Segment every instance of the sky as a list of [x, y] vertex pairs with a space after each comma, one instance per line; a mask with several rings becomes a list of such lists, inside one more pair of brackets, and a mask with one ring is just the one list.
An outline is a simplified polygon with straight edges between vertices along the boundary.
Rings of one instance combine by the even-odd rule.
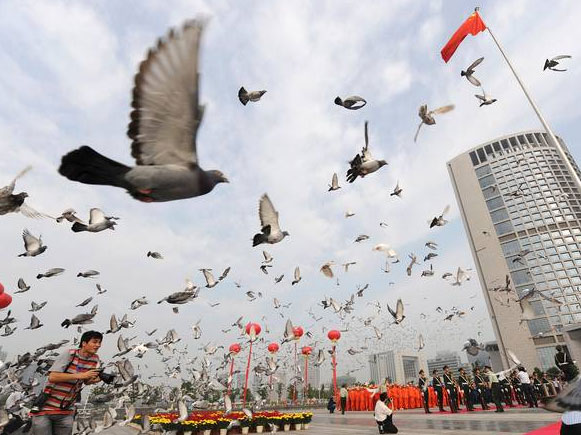
[[[174, 327], [191, 357], [202, 355], [200, 348], [209, 342], [227, 347], [236, 340], [248, 346], [235, 327], [224, 333], [239, 317], [262, 324], [264, 342], [257, 345], [259, 359], [269, 341], [280, 341], [287, 317], [313, 334], [298, 344], [328, 350], [327, 329], [344, 330], [338, 349], [338, 373], [369, 379], [367, 354], [390, 349], [416, 350], [419, 333], [425, 337], [427, 358], [443, 350], [459, 351], [468, 337], [485, 342], [494, 338], [476, 272], [460, 287], [440, 278], [443, 273], [474, 267], [445, 163], [469, 148], [503, 135], [541, 126], [488, 33], [467, 37], [447, 65], [439, 51], [474, 8], [464, 1], [298, 1], [294, 2], [176, 1], [77, 2], [57, 1], [0, 1], [0, 154], [0, 185], [5, 185], [28, 164], [34, 169], [17, 183], [16, 192], [27, 191], [30, 206], [55, 216], [72, 206], [84, 220], [93, 206], [120, 218], [116, 230], [95, 234], [71, 232], [70, 225], [13, 214], [0, 217], [0, 281], [12, 295], [21, 276], [32, 287], [29, 292], [15, 295], [11, 308], [18, 320], [16, 333], [0, 341], [11, 356], [60, 339], [77, 337], [76, 329], [61, 329], [60, 322], [92, 307], [74, 307], [91, 295], [99, 310], [91, 329], [106, 330], [111, 313], [137, 320], [134, 328], [122, 333], [136, 344], [148, 340], [143, 331], [158, 328], [157, 339]], [[219, 169], [231, 180], [199, 198], [147, 205], [136, 201], [121, 189], [70, 182], [56, 172], [63, 155], [85, 143], [119, 162], [133, 164], [126, 132], [134, 75], [147, 50], [171, 28], [199, 15], [209, 19], [202, 38], [200, 99], [206, 111], [196, 139], [199, 162], [204, 169]], [[483, 2], [481, 15], [505, 49], [551, 126], [578, 158], [581, 134], [576, 127], [581, 111], [576, 101], [580, 79], [577, 18], [581, 5], [573, 0], [554, 3], [515, 0]], [[258, 199], [268, 193], [290, 237], [265, 249], [275, 257], [268, 275], [261, 273], [262, 247], [252, 248], [251, 238], [259, 230]], [[186, 277], [203, 286], [200, 268], [211, 268], [217, 277], [228, 265], [233, 269], [225, 280], [173, 314], [169, 305], [155, 303], [166, 295], [184, 288]], [[350, 185], [344, 180], [349, 161], [363, 146], [363, 122], [369, 121], [370, 149], [375, 157], [387, 160], [389, 166]], [[364, 284], [370, 284], [363, 298], [356, 298], [355, 311], [344, 319], [317, 305], [326, 295], [343, 302]], [[460, 76], [460, 71], [482, 55], [485, 59], [475, 74], [497, 103], [480, 108], [474, 95], [480, 91]], [[425, 103], [430, 108], [455, 103], [454, 111], [437, 117], [437, 125], [423, 126], [416, 144], [412, 139], [419, 122], [418, 107]], [[17, 258], [24, 251], [21, 234], [25, 228], [42, 237], [49, 249], [36, 258]], [[433, 277], [421, 277], [427, 240], [439, 243]], [[362, 95], [369, 103], [361, 110], [351, 112], [333, 104], [335, 96]], [[565, 73], [542, 72], [545, 59], [560, 54], [572, 55]], [[401, 261], [384, 273], [385, 258], [371, 247], [384, 242], [395, 248]], [[241, 85], [250, 90], [267, 89], [261, 101], [242, 106], [236, 96]], [[30, 301], [49, 301], [37, 315], [45, 326], [28, 331]], [[144, 376], [163, 369], [157, 354], [150, 352], [139, 363]], [[406, 320], [393, 326], [385, 305], [394, 306], [399, 297], [404, 301]], [[448, 225], [430, 230], [426, 222], [449, 205]], [[115, 352], [116, 337], [107, 336], [100, 354], [107, 362]], [[67, 269], [60, 277], [38, 280], [35, 276], [54, 266]], [[324, 277], [318, 269], [332, 259], [338, 280]], [[410, 278], [404, 272], [411, 252], [421, 260]], [[131, 300], [145, 295], [151, 303], [135, 311], [128, 310]], [[361, 322], [368, 317], [384, 333], [381, 340]], [[98, 279], [76, 278], [77, 273], [90, 269], [101, 271]], [[339, 174], [340, 191], [326, 191], [334, 171]], [[190, 327], [201, 319], [202, 338], [194, 341]], [[289, 285], [296, 265], [304, 276], [298, 286]], [[443, 317], [454, 307], [467, 314], [444, 322]], [[398, 181], [404, 190], [401, 198], [388, 195]], [[244, 292], [261, 292], [264, 296], [250, 303]], [[146, 258], [149, 250], [161, 252], [165, 260]], [[280, 357], [287, 362], [292, 346], [285, 345]], [[274, 310], [273, 297], [291, 307]], [[359, 233], [371, 236], [366, 242], [353, 243]], [[96, 282], [109, 291], [96, 297]], [[322, 377], [327, 382], [331, 372], [326, 361]], [[339, 265], [356, 260], [347, 273]], [[350, 348], [361, 352], [351, 357], [345, 351]], [[283, 281], [274, 285], [274, 278], [283, 274]], [[347, 209], [356, 214], [345, 219]]]

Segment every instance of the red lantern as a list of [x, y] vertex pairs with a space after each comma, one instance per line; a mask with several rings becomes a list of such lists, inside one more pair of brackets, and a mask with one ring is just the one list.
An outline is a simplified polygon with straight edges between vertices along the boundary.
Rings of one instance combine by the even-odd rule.
[[312, 352], [312, 347], [308, 346], [304, 346], [303, 348], [302, 346], [301, 353], [305, 356], [309, 356]]
[[279, 347], [278, 343], [274, 342], [273, 342], [269, 344], [267, 348], [270, 353], [273, 354], [279, 351]]
[[328, 333], [328, 338], [334, 343], [338, 341], [341, 337], [341, 335], [340, 331], [336, 330], [330, 330]]
[[4, 293], [4, 287], [0, 282], [0, 295]]
[[230, 345], [229, 350], [230, 353], [235, 355], [237, 354], [241, 351], [241, 347], [240, 344], [236, 343]]
[[298, 340], [303, 336], [304, 332], [302, 327], [298, 326], [293, 328], [293, 333], [295, 341], [296, 340]]
[[247, 324], [245, 330], [247, 335], [252, 335], [253, 333], [256, 337], [257, 336], [260, 334], [261, 330], [261, 328], [259, 324], [250, 322], [250, 323]]
[[9, 306], [10, 305], [12, 301], [12, 296], [7, 293], [1, 293], [0, 296], [0, 309], [3, 309]]

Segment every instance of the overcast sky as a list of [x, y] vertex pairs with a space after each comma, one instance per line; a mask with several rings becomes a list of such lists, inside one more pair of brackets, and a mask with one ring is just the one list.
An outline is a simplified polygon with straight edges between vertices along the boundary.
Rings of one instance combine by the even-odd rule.
[[[375, 350], [416, 349], [418, 333], [425, 337], [428, 358], [440, 350], [459, 350], [469, 336], [485, 342], [494, 339], [477, 276], [457, 288], [441, 278], [442, 273], [474, 267], [445, 163], [463, 151], [495, 137], [540, 126], [488, 33], [467, 37], [448, 65], [441, 60], [440, 49], [474, 7], [464, 1], [296, 1], [292, 2], [180, 1], [70, 2], [72, 1], [0, 1], [0, 153], [0, 185], [5, 185], [28, 164], [34, 169], [18, 182], [16, 192], [28, 191], [30, 206], [56, 216], [71, 206], [85, 219], [93, 206], [120, 217], [116, 231], [74, 234], [68, 225], [11, 214], [0, 217], [0, 280], [11, 294], [21, 276], [33, 289], [15, 296], [11, 307], [18, 320], [18, 331], [0, 343], [12, 355], [77, 334], [59, 327], [62, 320], [85, 311], [73, 306], [94, 293], [97, 281], [109, 292], [95, 297], [100, 309], [93, 327], [105, 331], [111, 313], [137, 319], [136, 327], [123, 335], [136, 336], [135, 343], [147, 339], [143, 331], [159, 327], [158, 337], [175, 327], [193, 357], [209, 341], [227, 346], [239, 339], [236, 329], [222, 334], [239, 316], [268, 326], [267, 342], [281, 339], [286, 317], [313, 333], [313, 340], [305, 338], [300, 343], [329, 348], [323, 328], [348, 328], [339, 345], [339, 374], [361, 367], [355, 374], [361, 381], [368, 378], [367, 353]], [[199, 162], [204, 169], [220, 169], [232, 181], [197, 199], [147, 205], [134, 200], [121, 189], [77, 184], [57, 174], [61, 156], [84, 143], [121, 162], [132, 164], [126, 131], [133, 77], [146, 52], [168, 29], [200, 14], [210, 18], [202, 39], [200, 100], [207, 108], [197, 139]], [[578, 158], [579, 122], [579, 1], [533, 2], [502, 0], [483, 4], [482, 17], [499, 39], [552, 126]], [[267, 249], [275, 258], [268, 276], [259, 271], [263, 249], [251, 247], [251, 237], [259, 230], [258, 199], [266, 191], [279, 212], [281, 225], [291, 236]], [[216, 276], [231, 265], [229, 277], [174, 314], [169, 306], [154, 303], [165, 295], [183, 289], [186, 277], [203, 284], [200, 268], [212, 268]], [[349, 185], [344, 180], [349, 161], [362, 148], [364, 120], [369, 120], [370, 151], [390, 164], [377, 173]], [[343, 301], [366, 282], [370, 286], [345, 321], [316, 305], [325, 295]], [[499, 100], [493, 105], [480, 108], [474, 94], [480, 91], [461, 78], [459, 72], [480, 56], [486, 57], [476, 72], [487, 92]], [[428, 239], [440, 244], [432, 278], [419, 277], [429, 263], [417, 265], [411, 278], [404, 273], [411, 251], [423, 260]], [[437, 118], [437, 125], [424, 127], [414, 144], [418, 107], [425, 102], [431, 108], [453, 103], [457, 109]], [[35, 258], [16, 258], [23, 250], [22, 229], [41, 235], [49, 250]], [[544, 59], [560, 54], [572, 54], [567, 73], [542, 72]], [[384, 256], [370, 249], [377, 243], [390, 243], [402, 260], [384, 274]], [[358, 262], [346, 273], [337, 265], [338, 283], [321, 275], [319, 267], [328, 260]], [[332, 103], [336, 96], [361, 95], [369, 102], [361, 111], [348, 111]], [[259, 103], [242, 106], [236, 97], [239, 87], [268, 90]], [[399, 297], [404, 301], [406, 318], [400, 326], [390, 325], [385, 303], [393, 306]], [[28, 331], [30, 301], [49, 301], [37, 315], [45, 325], [37, 331]], [[426, 222], [449, 204], [449, 225], [430, 230]], [[437, 307], [467, 311], [465, 316], [445, 323]], [[54, 266], [67, 269], [62, 276], [38, 281], [34, 276]], [[382, 328], [385, 339], [377, 341], [371, 328], [363, 328], [361, 319], [375, 315], [372, 324]], [[107, 361], [114, 352], [115, 338], [107, 337], [100, 355]], [[146, 295], [151, 305], [130, 312], [131, 300]], [[281, 316], [272, 306], [273, 297], [292, 304]], [[76, 274], [90, 268], [102, 272], [97, 279], [76, 278]], [[191, 325], [200, 319], [203, 335], [199, 341], [192, 340]], [[342, 190], [326, 192], [333, 173], [337, 171]], [[139, 363], [159, 369], [158, 355], [151, 353]], [[292, 272], [299, 264], [304, 279], [291, 288]], [[388, 196], [398, 180], [404, 189], [402, 199]], [[159, 261], [145, 257], [148, 250], [160, 251], [166, 259]], [[244, 294], [248, 289], [265, 295], [251, 303]], [[371, 236], [367, 242], [352, 243], [359, 233]], [[368, 347], [354, 357], [344, 351]], [[315, 322], [308, 314], [309, 308], [322, 320]], [[368, 304], [380, 301], [381, 314]], [[284, 274], [282, 283], [274, 285], [274, 277]], [[356, 214], [347, 220], [343, 215], [348, 209]], [[323, 381], [330, 373], [325, 363]]]

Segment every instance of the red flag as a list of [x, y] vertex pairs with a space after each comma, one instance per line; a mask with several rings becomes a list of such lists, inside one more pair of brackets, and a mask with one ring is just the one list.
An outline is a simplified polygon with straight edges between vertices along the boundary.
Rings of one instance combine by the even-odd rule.
[[442, 57], [445, 62], [448, 62], [458, 47], [467, 35], [470, 34], [475, 35], [485, 30], [486, 26], [476, 10], [458, 29], [452, 36], [446, 45], [442, 48], [441, 53]]

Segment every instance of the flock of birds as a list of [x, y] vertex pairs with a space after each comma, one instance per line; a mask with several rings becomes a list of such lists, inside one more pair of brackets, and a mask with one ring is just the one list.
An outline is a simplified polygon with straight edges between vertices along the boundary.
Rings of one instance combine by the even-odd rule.
[[[197, 154], [196, 134], [203, 118], [204, 108], [199, 101], [199, 47], [204, 23], [195, 19], [186, 23], [181, 30], [172, 30], [149, 51], [136, 76], [128, 133], [136, 165], [131, 167], [108, 158], [85, 145], [62, 157], [59, 173], [72, 181], [123, 188], [135, 199], [145, 202], [172, 201], [209, 194], [217, 184], [230, 182], [220, 170], [202, 170]], [[160, 390], [152, 382], [156, 377], [191, 383], [193, 393], [186, 394], [178, 388], [161, 388], [161, 397], [154, 399], [168, 409], [177, 409], [180, 421], [187, 418], [188, 408], [205, 409], [211, 405], [206, 398], [218, 392], [216, 401], [227, 411], [232, 410], [232, 402], [226, 391], [239, 370], [230, 375], [227, 370], [234, 354], [223, 346], [209, 341], [194, 352], [191, 340], [202, 340], [203, 334], [201, 320], [193, 324], [191, 337], [180, 337], [174, 328], [161, 335], [156, 329], [131, 332], [150, 316], [138, 317], [137, 312], [152, 303], [170, 305], [177, 315], [181, 306], [197, 301], [203, 288], [208, 290], [224, 283], [232, 268], [226, 267], [217, 279], [210, 268], [200, 269], [206, 285], [200, 286], [188, 279], [184, 288], [151, 302], [147, 295], [127, 302], [128, 314], [110, 316], [106, 337], [117, 334], [117, 352], [106, 368], [115, 374], [115, 381], [101, 393], [91, 395], [91, 402], [110, 404], [102, 422], [77, 419], [77, 433], [99, 432], [115, 424], [126, 425], [136, 413], [128, 392], [136, 394], [145, 404]], [[466, 317], [475, 307], [437, 307], [432, 312], [421, 313], [419, 322], [406, 324], [406, 305], [401, 298], [388, 304], [370, 300], [354, 314], [370, 284], [359, 285], [347, 300], [325, 296], [317, 306], [307, 307], [312, 324], [307, 326], [305, 335], [316, 352], [313, 365], [323, 366], [331, 351], [323, 345], [328, 326], [316, 327], [326, 314], [346, 335], [343, 346], [352, 360], [347, 374], [354, 373], [367, 366], [363, 353], [372, 349], [409, 348], [409, 343], [416, 343], [415, 350], [424, 349], [432, 323], [450, 322]], [[24, 394], [10, 411], [26, 418], [31, 399], [58, 352], [66, 345], [77, 345], [76, 341], [65, 339], [16, 356], [13, 360], [0, 363], [1, 394], [20, 391]], [[66, 209], [58, 218], [36, 210], [27, 203], [27, 192], [14, 193], [17, 181], [31, 169], [27, 167], [0, 191], [0, 215], [20, 213], [29, 218], [43, 218], [70, 224], [73, 232], [97, 233], [115, 229], [121, 218], [108, 215], [100, 208], [91, 208], [87, 222], [82, 220], [73, 209]], [[271, 389], [281, 380], [288, 384], [302, 385], [304, 377], [293, 346], [283, 346], [278, 356], [270, 354], [263, 347], [256, 350], [252, 370], [260, 387]], [[389, 244], [377, 243], [372, 247], [384, 260], [383, 272], [388, 273], [395, 267], [405, 267], [406, 275], [429, 279], [435, 276], [433, 262], [441, 253], [438, 243], [428, 239], [423, 255], [409, 254], [407, 264]], [[221, 333], [237, 332], [240, 339], [265, 343], [268, 336], [284, 344], [296, 342], [296, 328], [290, 317], [291, 302], [273, 297], [273, 311], [286, 322], [282, 333], [271, 332], [268, 324], [271, 319], [263, 315], [264, 333], [259, 337], [246, 334], [244, 316], [225, 326]], [[290, 234], [280, 226], [278, 211], [266, 192], [259, 200], [258, 211], [260, 226], [252, 239], [252, 246], [279, 244]], [[364, 147], [349, 162], [345, 181], [352, 183], [378, 171], [388, 164], [386, 160], [374, 158], [370, 152], [368, 125], [364, 123]], [[88, 329], [99, 313], [98, 300], [108, 291], [97, 283], [95, 294], [73, 304], [81, 313], [63, 318], [61, 327], [76, 327], [79, 334]], [[19, 329], [36, 330], [43, 328], [42, 311], [49, 301], [31, 301], [29, 325], [21, 328], [9, 308], [0, 322], [0, 335], [7, 338]], [[17, 256], [27, 258], [50, 254], [41, 237], [23, 229], [24, 251]], [[423, 104], [418, 113], [421, 120], [414, 138], [415, 142], [422, 126], [436, 124], [435, 116], [449, 112], [455, 106], [449, 105], [430, 110]], [[347, 274], [356, 261], [339, 264], [329, 260], [319, 268], [323, 276], [339, 283], [338, 266]], [[470, 270], [458, 267], [456, 271], [443, 273], [441, 277], [453, 286], [461, 286], [470, 279]], [[359, 110], [368, 103], [360, 95], [335, 98], [335, 104], [349, 110]], [[241, 104], [258, 103], [265, 94], [266, 90], [248, 91], [242, 86], [237, 94]], [[146, 376], [141, 374], [149, 366], [140, 362], [146, 355], [153, 355], [164, 368], [162, 374]], [[473, 85], [482, 88], [480, 80], [473, 75], [482, 61], [481, 57], [460, 73]], [[450, 207], [446, 206], [441, 213], [429, 218], [428, 228], [444, 227]], [[275, 258], [263, 249], [263, 260], [258, 267], [265, 276], [274, 268]], [[66, 272], [64, 268], [52, 268], [36, 275], [36, 280], [53, 279]], [[243, 289], [249, 303], [267, 297], [265, 292]], [[77, 272], [79, 279], [98, 279], [101, 273], [95, 269]], [[30, 292], [32, 286], [19, 277], [15, 294]], [[338, 175], [334, 172], [327, 190], [332, 193], [341, 189]], [[298, 264], [292, 275], [291, 286], [299, 285], [303, 279]], [[165, 261], [162, 252], [149, 251], [143, 255], [153, 261]], [[483, 106], [496, 102], [482, 89], [482, 95], [475, 95]], [[399, 181], [389, 196], [399, 200], [405, 190]], [[476, 339], [470, 338], [464, 348], [472, 353], [481, 348]], [[559, 61], [570, 56], [557, 56], [546, 63], [545, 67], [555, 71]], [[360, 233], [352, 243], [364, 244], [372, 237]], [[115, 408], [123, 407], [127, 410], [125, 419], [117, 418]], [[493, 290], [510, 292], [511, 284], [508, 276], [506, 285]], [[0, 428], [7, 423], [9, 415], [1, 413]], [[274, 277], [274, 285], [281, 283], [285, 277], [284, 273]], [[477, 330], [483, 326], [484, 318], [472, 324]], [[148, 420], [144, 419], [143, 434], [149, 430]], [[253, 406], [259, 407], [265, 402], [257, 400]], [[388, 224], [382, 221], [378, 225], [384, 229]], [[234, 281], [236, 288], [244, 288], [239, 282]], [[209, 302], [211, 309], [221, 304]], [[349, 210], [344, 218], [355, 216]], [[253, 410], [244, 409], [248, 416]]]

